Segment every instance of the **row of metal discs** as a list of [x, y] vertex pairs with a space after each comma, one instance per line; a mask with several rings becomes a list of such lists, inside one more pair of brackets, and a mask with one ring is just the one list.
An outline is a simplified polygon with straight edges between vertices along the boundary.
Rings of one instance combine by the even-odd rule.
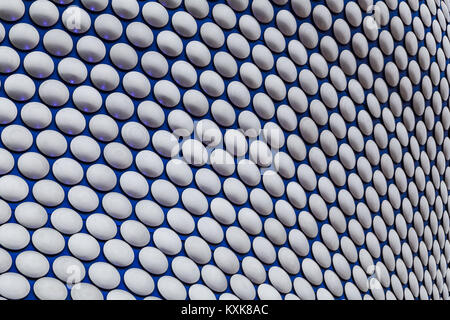
[[[361, 249], [358, 254], [351, 239], [345, 237], [341, 238], [340, 245], [343, 255], [335, 252], [332, 260], [322, 242], [316, 241], [311, 248], [315, 260], [324, 268], [329, 268], [331, 263], [341, 279], [348, 280], [352, 274], [358, 288], [364, 292], [368, 290], [367, 277], [361, 266], [354, 266], [352, 272], [347, 260], [353, 263], [358, 259], [364, 270], [375, 264], [382, 286], [387, 287], [392, 283], [393, 289], [397, 298], [403, 297], [401, 283], [409, 283], [409, 288], [412, 292], [404, 291], [408, 298], [419, 293], [417, 279], [424, 281], [426, 290], [432, 290], [435, 298], [437, 288], [445, 288], [443, 281], [442, 272], [446, 270], [445, 256], [434, 258], [439, 251], [439, 244], [435, 241], [432, 247], [433, 254], [428, 257], [428, 248], [422, 242], [419, 248], [419, 257], [408, 256], [405, 242], [402, 247], [403, 260], [399, 259], [395, 265], [397, 275], [389, 277], [389, 271], [392, 267], [388, 264], [390, 251], [386, 245], [383, 250], [384, 264], [380, 262], [374, 263], [371, 256], [373, 248], [368, 233], [367, 249]], [[251, 284], [241, 275], [236, 274], [239, 268], [239, 262], [233, 252], [225, 247], [217, 247], [214, 252], [214, 261], [219, 268], [207, 265], [202, 268], [202, 276], [207, 285], [216, 292], [223, 292], [228, 286], [223, 272], [232, 275], [230, 285], [234, 292], [242, 299], [253, 299], [255, 293], [252, 285], [243, 288], [233, 282], [233, 278], [241, 284]], [[185, 240], [185, 251], [191, 259], [180, 256], [172, 260], [172, 270], [179, 279], [188, 284], [197, 282], [200, 274], [197, 264], [207, 263], [211, 258], [211, 253], [206, 243], [197, 237], [191, 237]], [[33, 251], [25, 251], [17, 256], [15, 263], [18, 270], [29, 278], [39, 278], [47, 274], [49, 267], [48, 261], [43, 255]], [[334, 295], [340, 296], [343, 292], [336, 274], [331, 270], [326, 271], [323, 279], [319, 266], [311, 258], [303, 258], [301, 266], [307, 280], [315, 285], [320, 285], [323, 280]], [[84, 265], [78, 260], [69, 256], [60, 256], [53, 261], [53, 272], [61, 280], [65, 282], [69, 280], [77, 282], [85, 277]], [[89, 276], [95, 285], [106, 290], [114, 289], [120, 282], [120, 275], [112, 265], [102, 262], [95, 262], [89, 268]], [[103, 247], [103, 254], [114, 266], [126, 267], [134, 260], [134, 253], [126, 243], [117, 239], [106, 241]], [[70, 252], [83, 261], [96, 258], [100, 249], [93, 238], [85, 234], [78, 233], [70, 237], [68, 244]], [[33, 245], [43, 253], [51, 255], [60, 250], [64, 243], [62, 236], [52, 229], [44, 228], [34, 232], [32, 237]], [[164, 254], [156, 248], [146, 247], [139, 252], [139, 262], [148, 272], [158, 275], [167, 271], [168, 263]], [[2, 294], [9, 298], [20, 298], [28, 294], [25, 278], [6, 272], [0, 279], [0, 287]], [[154, 242], [166, 255], [176, 255], [181, 248], [181, 241], [170, 237], [170, 229], [160, 228], [154, 234]], [[263, 265], [255, 257], [245, 257], [241, 265], [244, 274], [255, 284], [265, 282], [266, 277]], [[19, 225], [8, 223], [1, 227], [5, 235], [2, 239], [6, 246], [11, 245], [8, 249], [19, 249], [18, 245], [29, 236], [25, 229], [21, 230]], [[273, 266], [269, 271], [269, 280], [279, 292], [288, 293], [292, 288], [288, 275], [279, 267]], [[260, 237], [254, 239], [253, 248], [259, 259], [268, 264], [272, 263], [276, 257], [274, 249], [267, 248], [268, 241], [264, 238]], [[283, 248], [278, 253], [278, 258], [283, 268], [297, 274], [300, 267], [297, 256], [289, 248]], [[138, 295], [147, 295], [153, 291], [153, 286], [147, 287], [151, 279], [145, 272], [131, 269], [133, 273], [139, 273], [140, 278], [148, 279], [145, 286], [141, 287], [133, 283], [134, 277], [126, 280], [126, 271], [124, 280], [127, 286]], [[163, 277], [158, 281], [170, 283], [178, 288], [176, 292], [168, 291], [161, 283], [160, 292], [167, 298], [184, 298], [184, 287], [173, 278]], [[307, 242], [305, 237], [299, 230], [293, 230], [290, 235], [291, 244], [298, 255], [305, 255], [309, 249], [301, 241]], [[302, 278], [295, 278], [294, 289], [301, 298], [314, 298], [314, 293]], [[88, 222], [88, 229], [104, 228], [108, 223], [91, 223], [95, 219], [103, 219], [104, 215], [93, 215]], [[10, 268], [12, 261], [7, 251], [2, 250], [2, 272], [6, 271]], [[338, 248], [339, 242], [332, 242], [330, 235], [331, 226], [323, 225], [322, 235], [325, 242], [332, 243]], [[55, 224], [64, 215], [69, 216], [75, 212], [59, 208], [51, 222]], [[358, 293], [354, 291], [354, 284], [348, 282], [345, 287], [347, 298], [356, 298]], [[272, 297], [276, 298], [277, 294], [265, 295], [270, 287], [262, 285], [258, 289], [258, 293], [261, 298]], [[69, 279], [66, 266], [78, 267], [78, 278]], [[136, 237], [134, 232], [128, 233], [124, 230], [137, 231], [127, 226], [120, 227], [123, 238]], [[192, 292], [191, 298], [213, 296], [203, 287], [203, 295], [197, 296]], [[400, 250], [400, 241], [397, 248], [390, 232], [390, 247], [394, 250]], [[51, 297], [60, 298], [61, 289], [53, 293], [42, 291]], [[376, 298], [384, 298], [376, 288], [371, 288]], [[406, 265], [415, 271], [408, 274]], [[75, 291], [72, 295], [88, 293]], [[423, 264], [429, 266], [423, 273]], [[432, 284], [432, 279], [436, 279], [436, 284]], [[198, 289], [202, 286], [193, 286]], [[8, 284], [8, 279], [13, 281]]]

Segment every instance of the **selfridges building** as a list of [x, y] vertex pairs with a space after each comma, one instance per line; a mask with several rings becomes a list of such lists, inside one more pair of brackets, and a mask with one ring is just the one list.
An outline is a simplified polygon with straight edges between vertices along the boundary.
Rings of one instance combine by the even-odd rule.
[[339, 0], [170, 0], [148, 1], [126, 0], [0, 0], [0, 299], [246, 299], [365, 299], [449, 299], [450, 280], [449, 205], [450, 173], [449, 105], [450, 5], [448, 0], [405, 1]]

